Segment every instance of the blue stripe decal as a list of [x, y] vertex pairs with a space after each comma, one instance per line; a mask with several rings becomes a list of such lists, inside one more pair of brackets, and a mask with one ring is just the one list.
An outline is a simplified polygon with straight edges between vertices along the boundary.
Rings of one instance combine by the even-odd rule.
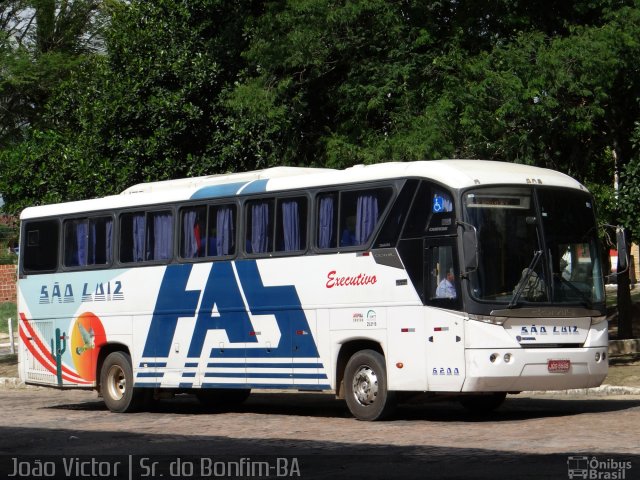
[[193, 383], [180, 383], [178, 388], [191, 388], [193, 387]]
[[255, 180], [250, 182], [245, 188], [242, 188], [240, 193], [243, 194], [262, 193], [266, 191], [266, 186], [269, 180], [265, 179]]
[[191, 199], [198, 199], [215, 198], [231, 196], [235, 195], [240, 189], [250, 182], [238, 182], [226, 184], [209, 186], [198, 189], [191, 197]]
[[[240, 360], [245, 358], [250, 359], [273, 358], [283, 359], [301, 357], [312, 357], [315, 355], [306, 355], [303, 353], [311, 353], [310, 351], [302, 352], [298, 351], [292, 352], [288, 351], [285, 353], [285, 349], [280, 346], [276, 348], [269, 349], [265, 347], [249, 348], [245, 349], [244, 347], [234, 348], [225, 346], [224, 351], [224, 357], [227, 358], [239, 359]], [[291, 339], [291, 330], [281, 331], [282, 335], [279, 345], [287, 344]], [[210, 353], [210, 358], [215, 359], [221, 356], [220, 347], [213, 347]], [[298, 345], [300, 351], [303, 348], [316, 349], [312, 339], [307, 343], [302, 343]], [[279, 312], [278, 316], [285, 316], [288, 312]], [[319, 362], [318, 366], [322, 368], [323, 364]], [[292, 317], [297, 316], [297, 312], [291, 315]], [[281, 323], [286, 323], [281, 318]]]
[[[327, 378], [325, 374], [303, 374], [295, 373], [297, 374], [289, 373], [246, 373], [246, 377], [247, 378], [281, 378], [304, 379], [325, 379]], [[245, 376], [241, 373], [229, 373], [207, 372], [203, 375], [206, 377], [229, 378], [244, 378]]]
[[311, 385], [303, 385], [281, 384], [272, 384], [250, 383], [239, 383], [235, 384], [221, 383], [203, 383], [200, 388], [218, 388], [241, 389], [253, 388], [256, 389], [284, 389], [307, 390], [319, 391], [322, 390], [330, 390], [331, 388], [329, 384]]
[[212, 367], [219, 368], [282, 368], [323, 368], [322, 363], [233, 363], [213, 362], [207, 364], [207, 367], [212, 368]]
[[161, 378], [165, 375], [164, 374], [163, 372], [140, 372], [136, 374], [138, 378]]
[[196, 372], [184, 372], [182, 376], [185, 378], [194, 378], [196, 376]]
[[167, 363], [165, 362], [141, 362], [139, 366], [139, 368], [151, 368], [166, 367]]
[[161, 383], [159, 382], [135, 382], [134, 387], [139, 388], [137, 387], [144, 388], [157, 388], [161, 387]]
[[192, 363], [187, 363], [185, 364], [185, 368], [191, 368], [198, 367], [199, 364], [196, 362]]

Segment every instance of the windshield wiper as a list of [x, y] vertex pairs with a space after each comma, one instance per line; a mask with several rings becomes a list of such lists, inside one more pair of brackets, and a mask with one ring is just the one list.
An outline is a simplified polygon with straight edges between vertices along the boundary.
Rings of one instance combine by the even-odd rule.
[[508, 309], [515, 307], [519, 298], [524, 290], [527, 284], [529, 279], [532, 275], [536, 266], [542, 255], [542, 250], [538, 250], [534, 252], [534, 255], [527, 269], [525, 276], [521, 279], [517, 289], [516, 290], [511, 301], [507, 306]]
[[554, 277], [558, 278], [561, 282], [566, 285], [582, 299], [587, 307], [591, 309], [594, 308], [591, 299], [586, 296], [584, 292], [577, 287], [570, 281], [566, 279], [559, 273], [553, 273]]

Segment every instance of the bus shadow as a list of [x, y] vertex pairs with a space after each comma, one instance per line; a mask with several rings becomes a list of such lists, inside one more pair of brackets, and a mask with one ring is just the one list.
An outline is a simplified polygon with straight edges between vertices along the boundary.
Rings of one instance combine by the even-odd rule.
[[[450, 479], [473, 478], [485, 480], [524, 478], [567, 478], [568, 460], [593, 459], [582, 454], [579, 458], [565, 452], [542, 454], [531, 451], [506, 451], [486, 445], [481, 446], [395, 445], [389, 442], [360, 442], [280, 438], [275, 431], [272, 438], [236, 438], [221, 433], [182, 435], [146, 432], [120, 432], [105, 430], [91, 430], [12, 427], [0, 427], [0, 478], [15, 476], [16, 463], [31, 465], [46, 463], [55, 474], [46, 476], [54, 479], [99, 478], [65, 473], [65, 464], [84, 462], [110, 467], [103, 471], [116, 472], [116, 465], [120, 466], [118, 478], [213, 478], [211, 467], [216, 464], [215, 476], [223, 478], [289, 477], [311, 479], [351, 479], [355, 478], [380, 479], [398, 478], [409, 479], [442, 478]], [[631, 478], [631, 476], [610, 476], [615, 459], [615, 474], [628, 474], [627, 470], [636, 466], [640, 458], [637, 454], [622, 454], [598, 450], [597, 459], [604, 462], [603, 473], [608, 475], [588, 478]], [[270, 475], [256, 475], [256, 466], [262, 467], [268, 461]]]
[[[484, 414], [471, 413], [453, 399], [433, 399], [400, 404], [389, 421], [419, 420], [445, 422], [502, 422], [577, 415], [618, 412], [640, 407], [640, 399], [610, 399], [606, 397], [559, 398], [520, 397], [510, 396], [501, 407], [492, 412]], [[192, 395], [185, 394], [152, 402], [143, 412], [195, 415], [211, 415], [231, 413], [249, 413], [263, 415], [275, 415], [328, 418], [352, 418], [344, 400], [340, 400], [329, 394], [315, 393], [253, 393], [245, 403], [238, 405], [219, 406], [202, 404]], [[52, 409], [84, 411], [108, 411], [102, 400], [54, 405], [46, 408]]]

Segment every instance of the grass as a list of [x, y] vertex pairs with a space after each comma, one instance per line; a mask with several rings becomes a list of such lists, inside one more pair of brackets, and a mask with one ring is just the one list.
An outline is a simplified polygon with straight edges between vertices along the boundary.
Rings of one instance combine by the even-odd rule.
[[4, 303], [0, 303], [0, 333], [7, 333], [7, 335], [9, 331], [8, 324], [8, 318], [12, 319], [14, 335], [17, 330], [17, 311], [16, 304], [11, 302], [6, 302]]
[[[606, 303], [607, 307], [612, 307], [617, 305], [617, 294], [616, 290], [607, 290], [606, 295]], [[632, 304], [636, 303], [640, 303], [640, 285], [636, 284], [634, 288], [631, 289], [631, 302]]]

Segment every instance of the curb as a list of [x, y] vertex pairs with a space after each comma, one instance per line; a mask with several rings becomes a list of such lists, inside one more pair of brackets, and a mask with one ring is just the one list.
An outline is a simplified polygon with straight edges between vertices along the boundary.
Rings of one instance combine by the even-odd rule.
[[527, 391], [521, 392], [521, 394], [533, 396], [534, 395], [567, 395], [602, 396], [629, 395], [640, 395], [640, 387], [617, 386], [604, 384], [598, 387], [581, 389], [560, 390], [544, 391]]
[[19, 378], [13, 377], [0, 377], [0, 388], [21, 388], [26, 387], [25, 383], [20, 380]]

